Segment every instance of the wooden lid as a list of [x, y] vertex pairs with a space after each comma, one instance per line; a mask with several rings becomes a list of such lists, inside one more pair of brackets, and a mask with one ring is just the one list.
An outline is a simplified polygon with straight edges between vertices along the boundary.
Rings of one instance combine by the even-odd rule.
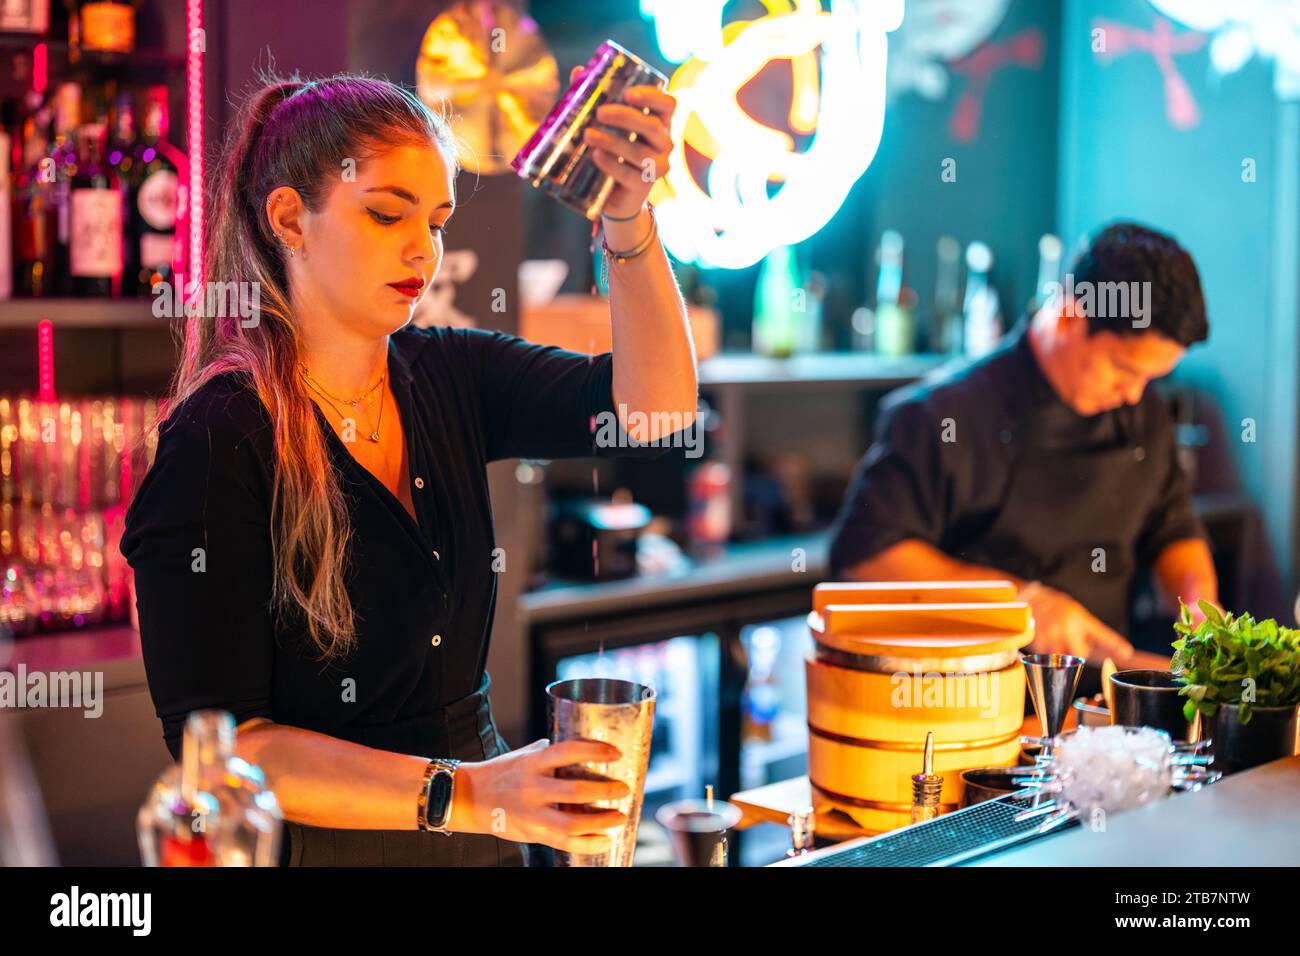
[[821, 612], [809, 614], [809, 626], [817, 643], [849, 653], [876, 656], [909, 657], [965, 657], [1018, 650], [1030, 643], [1033, 637], [1032, 617], [1028, 604], [1014, 601], [990, 602], [972, 602], [885, 604], [826, 604]]
[[828, 605], [897, 604], [928, 604], [962, 602], [1001, 603], [1017, 601], [1017, 591], [1012, 583], [1004, 580], [987, 580], [983, 581], [935, 581], [829, 582], [815, 585], [813, 596], [813, 610], [820, 615]]

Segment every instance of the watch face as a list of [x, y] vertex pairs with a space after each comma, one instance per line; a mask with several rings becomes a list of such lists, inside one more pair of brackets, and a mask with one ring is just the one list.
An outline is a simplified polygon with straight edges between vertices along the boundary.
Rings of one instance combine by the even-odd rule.
[[452, 790], [452, 775], [444, 770], [439, 770], [433, 774], [430, 780], [428, 800], [426, 806], [426, 824], [431, 827], [445, 827]]

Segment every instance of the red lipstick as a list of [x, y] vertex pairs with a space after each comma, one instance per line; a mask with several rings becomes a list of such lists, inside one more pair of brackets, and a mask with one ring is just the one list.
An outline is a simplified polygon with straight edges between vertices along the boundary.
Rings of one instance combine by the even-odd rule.
[[392, 288], [413, 298], [418, 296], [424, 284], [424, 280], [419, 277], [414, 277], [387, 284]]

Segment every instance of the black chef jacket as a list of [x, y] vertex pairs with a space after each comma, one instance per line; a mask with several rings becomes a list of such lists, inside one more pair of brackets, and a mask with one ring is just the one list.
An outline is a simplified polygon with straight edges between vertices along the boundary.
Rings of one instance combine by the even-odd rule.
[[[383, 750], [437, 757], [452, 704], [468, 711], [468, 735], [483, 734], [487, 752], [499, 749], [490, 717], [475, 724], [472, 711], [487, 682], [485, 670], [496, 590], [487, 464], [496, 459], [662, 454], [667, 444], [594, 448], [592, 416], [612, 415], [612, 353], [591, 357], [485, 330], [406, 328], [390, 337], [388, 369], [404, 432], [411, 494], [419, 525], [380, 481], [358, 464], [318, 412], [347, 499], [353, 532], [347, 582], [357, 620], [357, 646], [349, 658], [321, 665], [302, 622], [272, 612], [270, 515], [274, 458], [269, 418], [255, 394], [233, 373], [215, 377], [182, 405], [162, 428], [155, 460], [129, 510], [122, 548], [135, 573], [142, 645], [149, 686], [169, 750], [178, 757], [186, 715], [199, 707], [229, 710], [238, 724], [258, 715]], [[480, 741], [466, 744], [472, 756]]]
[[1166, 405], [1154, 388], [1147, 388], [1138, 404], [1083, 417], [1063, 402], [1039, 368], [1022, 322], [992, 354], [976, 361], [955, 363], [887, 396], [879, 408], [874, 443], [859, 464], [834, 527], [830, 559], [834, 576], [904, 539], [919, 539], [954, 557], [1048, 584], [1069, 594], [1121, 635], [1128, 632], [1127, 601], [1137, 566], [1150, 565], [1166, 546], [1181, 539], [1205, 536], [1193, 511], [1188, 483], [1176, 459], [1175, 435]]

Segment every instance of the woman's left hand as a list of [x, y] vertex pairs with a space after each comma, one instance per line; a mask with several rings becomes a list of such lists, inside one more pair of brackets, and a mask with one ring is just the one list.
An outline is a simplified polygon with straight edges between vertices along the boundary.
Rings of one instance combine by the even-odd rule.
[[[596, 118], [602, 125], [626, 131], [628, 135], [624, 136], [591, 126], [584, 132], [584, 139], [592, 148], [593, 160], [598, 168], [614, 177], [616, 184], [602, 211], [615, 219], [634, 216], [644, 204], [655, 182], [667, 173], [673, 146], [670, 131], [676, 101], [672, 96], [654, 86], [637, 86], [626, 89], [622, 103], [606, 103], [597, 109]], [[572, 79], [580, 68], [575, 68]]]

